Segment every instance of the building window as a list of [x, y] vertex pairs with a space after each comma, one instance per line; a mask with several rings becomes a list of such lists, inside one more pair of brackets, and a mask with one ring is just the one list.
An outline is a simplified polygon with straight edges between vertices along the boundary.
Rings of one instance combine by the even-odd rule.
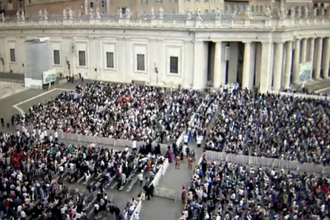
[[205, 3], [206, 1], [206, 3], [210, 1], [208, 0], [204, 0]]
[[156, 3], [162, 3], [162, 0], [156, 0]]
[[205, 10], [205, 14], [208, 14], [208, 10]]
[[86, 60], [84, 59], [86, 59], [85, 55], [85, 51], [79, 51], [79, 66], [86, 66]]
[[170, 60], [170, 73], [174, 73], [177, 74], [178, 72], [178, 57], [172, 57], [171, 55]]
[[10, 49], [10, 62], [16, 62], [16, 60], [15, 49]]
[[101, 7], [103, 7], [104, 9], [105, 5], [105, 1], [102, 1], [101, 3]]
[[23, 1], [19, 1], [19, 8], [23, 8]]
[[0, 10], [2, 10], [2, 2], [0, 2]]
[[54, 65], [60, 65], [60, 51], [58, 50], [53, 50], [53, 53]]
[[31, 4], [31, 0], [28, 0], [28, 4]]
[[93, 2], [90, 2], [90, 8], [93, 8]]
[[148, 0], [141, 0], [141, 3], [144, 5], [148, 4]]
[[106, 56], [107, 68], [114, 68], [114, 55], [113, 57], [114, 53], [112, 52], [106, 52]]
[[145, 55], [143, 54], [137, 54], [137, 71], [145, 71]]

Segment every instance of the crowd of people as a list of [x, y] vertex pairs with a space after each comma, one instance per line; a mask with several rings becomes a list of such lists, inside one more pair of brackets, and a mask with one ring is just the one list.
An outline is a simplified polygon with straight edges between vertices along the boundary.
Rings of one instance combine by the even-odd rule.
[[330, 196], [329, 192], [330, 182], [330, 178], [322, 175], [318, 176], [314, 174], [300, 174], [296, 172], [256, 167], [248, 167], [241, 165], [231, 163], [223, 162], [219, 164], [214, 163], [209, 163], [203, 157], [201, 164], [196, 166], [190, 187], [187, 188], [183, 187], [182, 194], [182, 200], [184, 204], [181, 220], [190, 220], [195, 219], [206, 220], [213, 219], [217, 220], [224, 219], [229, 220], [236, 219], [249, 220], [254, 219], [259, 220], [275, 219], [273, 220], [310, 219], [330, 219]]
[[326, 165], [330, 165], [330, 134], [328, 129], [330, 124], [329, 115], [329, 102], [325, 100], [306, 99], [289, 97], [272, 94], [265, 94], [253, 93], [248, 90], [235, 89], [231, 91], [225, 90], [218, 95], [219, 104], [219, 112], [214, 125], [211, 129], [206, 140], [206, 150], [222, 151], [228, 153], [281, 159], [283, 160], [298, 161], [302, 163], [313, 163]]
[[148, 86], [119, 84], [113, 84], [100, 82], [96, 82], [77, 87], [75, 91], [62, 93], [53, 100], [33, 106], [29, 109], [29, 113], [25, 115], [17, 122], [24, 126], [32, 126], [37, 129], [60, 130], [64, 132], [72, 133], [91, 136], [99, 136], [117, 139], [125, 139], [143, 141], [150, 140], [152, 141], [161, 135], [165, 137], [169, 140], [176, 140], [185, 128], [191, 116], [200, 104], [203, 98], [203, 93], [194, 90], [176, 89], [172, 91], [168, 91], [168, 89]]
[[[38, 136], [27, 133], [21, 133], [18, 131], [16, 135], [11, 135], [4, 133], [0, 133], [0, 141], [1, 145], [0, 152], [0, 219], [18, 219], [22, 220], [31, 219], [41, 219], [45, 220], [58, 219], [71, 219], [78, 220], [82, 219], [86, 220], [93, 211], [96, 217], [102, 212], [113, 213], [118, 218], [122, 215], [118, 207], [113, 204], [110, 197], [105, 192], [105, 188], [109, 186], [112, 181], [116, 180], [121, 187], [132, 179], [132, 174], [147, 170], [156, 172], [163, 160], [163, 157], [157, 157], [150, 154], [144, 156], [135, 151], [131, 152], [126, 149], [122, 151], [99, 148], [93, 145], [87, 146], [79, 146], [60, 144], [53, 138], [47, 135], [42, 139]], [[69, 190], [64, 184], [67, 180], [73, 184], [79, 181], [85, 181], [88, 191], [84, 192], [79, 192], [76, 190]], [[149, 185], [153, 178], [152, 174], [146, 182]]]

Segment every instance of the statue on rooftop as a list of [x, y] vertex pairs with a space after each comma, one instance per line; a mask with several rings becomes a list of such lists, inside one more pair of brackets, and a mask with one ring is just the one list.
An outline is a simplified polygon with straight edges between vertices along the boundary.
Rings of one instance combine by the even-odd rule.
[[317, 17], [318, 11], [317, 7], [316, 9], [315, 7], [313, 10], [313, 16], [316, 17]]
[[39, 19], [42, 20], [43, 18], [42, 10], [39, 10]]
[[99, 19], [101, 18], [100, 14], [100, 10], [97, 6], [96, 11], [96, 18]]
[[222, 11], [217, 7], [216, 12], [216, 19], [221, 19], [222, 15]]
[[5, 17], [3, 12], [1, 15], [1, 18], [2, 22], [5, 22]]
[[73, 12], [71, 8], [69, 8], [69, 19], [73, 19]]
[[93, 9], [91, 8], [89, 12], [89, 18], [92, 19], [94, 18]]
[[151, 18], [154, 19], [155, 18], [154, 9], [152, 6], [151, 11]]
[[199, 8], [198, 7], [197, 12], [196, 20], [202, 20], [201, 15], [201, 9]]
[[159, 12], [159, 18], [162, 19], [163, 19], [163, 13], [164, 11], [162, 7], [160, 7]]
[[267, 6], [265, 10], [265, 14], [267, 18], [272, 18], [272, 12], [269, 6]]
[[48, 13], [46, 9], [44, 9], [44, 19], [47, 20], [48, 20]]
[[322, 6], [321, 11], [321, 16], [325, 16], [325, 10]]
[[67, 18], [67, 13], [66, 9], [63, 9], [63, 19], [66, 20]]
[[20, 14], [18, 10], [16, 14], [17, 20], [18, 21], [20, 21]]
[[129, 7], [127, 7], [126, 10], [126, 19], [131, 19], [131, 11]]
[[118, 8], [118, 13], [119, 19], [122, 19], [123, 18], [122, 9], [120, 8]]
[[187, 12], [187, 20], [191, 20], [192, 18], [192, 13], [191, 9], [188, 9]]
[[309, 9], [306, 5], [304, 8], [304, 17], [307, 18], [308, 18], [309, 14]]
[[287, 10], [284, 4], [281, 4], [281, 5], [277, 12], [279, 18], [282, 19], [286, 18], [287, 16]]
[[246, 8], [244, 13], [246, 18], [250, 19], [251, 17], [251, 10], [250, 6], [246, 6], [248, 7]]
[[297, 12], [297, 18], [300, 19], [302, 15], [302, 11], [301, 7], [298, 7]]
[[293, 6], [290, 11], [290, 18], [293, 19], [295, 18], [295, 9]]
[[25, 21], [25, 16], [24, 11], [22, 11], [21, 16], [21, 20], [24, 21]]

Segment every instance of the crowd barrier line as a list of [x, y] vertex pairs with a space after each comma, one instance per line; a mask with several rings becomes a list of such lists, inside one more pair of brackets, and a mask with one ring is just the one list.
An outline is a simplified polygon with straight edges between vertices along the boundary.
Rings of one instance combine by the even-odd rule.
[[133, 214], [131, 215], [130, 220], [134, 220], [134, 214], [137, 213], [138, 213], [139, 216], [142, 208], [142, 200], [140, 200], [134, 210]]
[[309, 172], [320, 173], [330, 175], [330, 166], [324, 166], [320, 164], [310, 163], [302, 163], [294, 161], [276, 159], [272, 158], [259, 157], [242, 155], [229, 154], [223, 153], [225, 152], [206, 151], [205, 154], [207, 160], [212, 161], [223, 161], [235, 163], [243, 165], [250, 165], [260, 167], [264, 167], [281, 168], [289, 170], [296, 170], [302, 172]]

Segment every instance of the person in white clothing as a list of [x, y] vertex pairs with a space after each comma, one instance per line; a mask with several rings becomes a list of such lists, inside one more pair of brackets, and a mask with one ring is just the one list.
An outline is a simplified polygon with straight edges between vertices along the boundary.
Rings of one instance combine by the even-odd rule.
[[199, 135], [197, 137], [197, 147], [201, 147], [202, 141], [203, 141], [203, 137]]
[[133, 220], [139, 220], [140, 218], [139, 219], [139, 214], [140, 213], [136, 212], [133, 214]]
[[143, 172], [144, 172], [142, 169], [141, 174], [140, 172], [137, 176], [137, 180], [138, 179], [140, 183], [140, 187], [142, 187], [143, 181]]
[[135, 139], [132, 143], [132, 150], [135, 151], [137, 150], [137, 142]]

